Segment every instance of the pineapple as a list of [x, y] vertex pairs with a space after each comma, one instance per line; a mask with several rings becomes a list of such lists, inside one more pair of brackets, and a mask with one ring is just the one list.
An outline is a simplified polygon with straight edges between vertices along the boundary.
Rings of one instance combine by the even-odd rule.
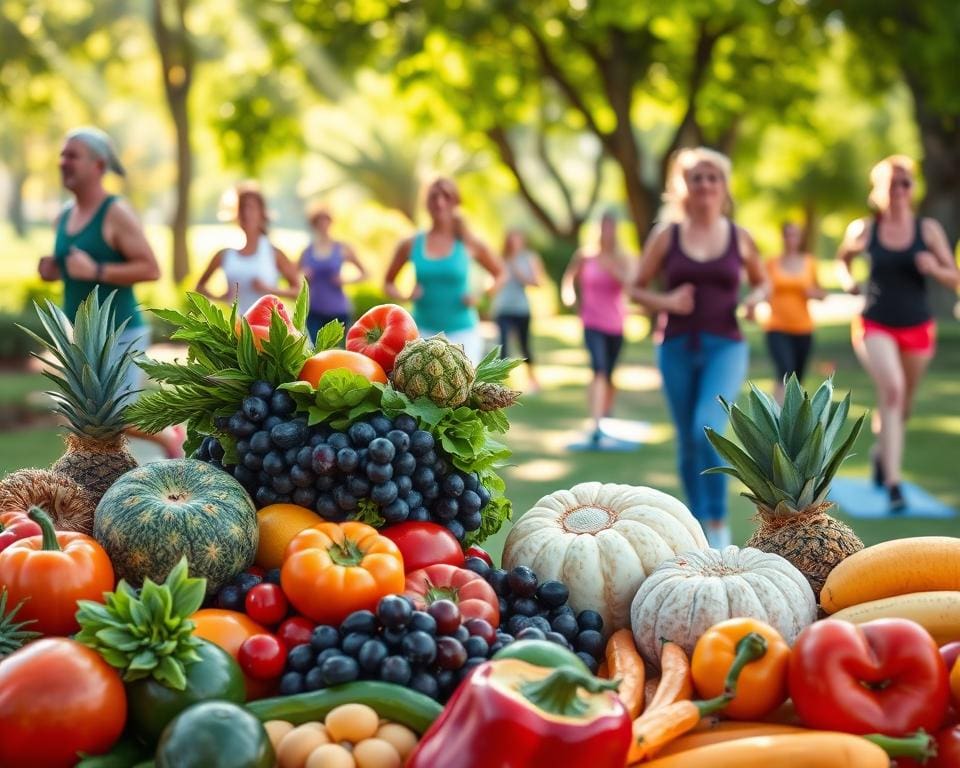
[[463, 405], [469, 397], [476, 373], [471, 362], [460, 345], [454, 345], [441, 335], [429, 338], [408, 341], [397, 357], [392, 375], [394, 387], [412, 399], [425, 396], [441, 407], [457, 407]]
[[45, 375], [58, 386], [59, 391], [49, 393], [56, 403], [55, 410], [67, 418], [69, 433], [66, 437], [66, 453], [50, 468], [53, 472], [73, 480], [91, 494], [93, 506], [88, 514], [92, 522], [93, 511], [101, 496], [118, 477], [138, 464], [128, 451], [123, 433], [125, 408], [137, 392], [124, 380], [129, 367], [134, 364], [135, 354], [128, 345], [121, 345], [117, 340], [126, 323], [114, 329], [112, 293], [99, 303], [98, 288], [94, 289], [78, 308], [74, 325], [51, 301], [36, 309], [46, 333], [42, 336], [27, 331], [53, 355]]
[[488, 382], [474, 382], [470, 392], [469, 405], [481, 411], [489, 411], [501, 409], [514, 405], [522, 392], [510, 389], [498, 383]]
[[815, 593], [819, 594], [827, 575], [841, 560], [863, 548], [863, 543], [848, 526], [825, 513], [834, 505], [826, 499], [833, 478], [859, 435], [865, 416], [860, 417], [844, 439], [840, 434], [850, 406], [849, 394], [841, 401], [832, 403], [832, 380], [825, 381], [811, 397], [801, 387], [794, 375], [786, 384], [783, 408], [752, 384], [744, 408], [723, 402], [742, 449], [710, 428], [706, 429], [708, 439], [730, 466], [713, 468], [708, 472], [722, 472], [737, 478], [749, 489], [743, 495], [756, 505], [760, 524], [746, 545], [783, 556], [804, 573]]

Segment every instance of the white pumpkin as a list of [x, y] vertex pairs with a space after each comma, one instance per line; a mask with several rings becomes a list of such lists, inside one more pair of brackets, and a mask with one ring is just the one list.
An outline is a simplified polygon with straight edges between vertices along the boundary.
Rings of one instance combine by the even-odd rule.
[[630, 625], [630, 602], [644, 579], [661, 563], [681, 552], [704, 549], [707, 544], [702, 528], [684, 504], [670, 495], [648, 487], [588, 482], [544, 496], [520, 518], [508, 534], [503, 555], [503, 567], [508, 570], [519, 565], [529, 566], [541, 581], [557, 579], [566, 584], [570, 591], [569, 604], [575, 611], [596, 610], [603, 618], [605, 635]]
[[710, 549], [686, 553], [664, 563], [644, 581], [631, 604], [631, 625], [638, 648], [646, 661], [658, 668], [662, 640], [667, 639], [678, 644], [690, 655], [698, 639], [714, 624], [732, 617], [751, 617], [765, 622], [777, 630], [791, 646], [801, 630], [817, 619], [817, 605], [813, 591], [803, 574], [783, 557], [756, 549], [728, 546], [721, 550]]

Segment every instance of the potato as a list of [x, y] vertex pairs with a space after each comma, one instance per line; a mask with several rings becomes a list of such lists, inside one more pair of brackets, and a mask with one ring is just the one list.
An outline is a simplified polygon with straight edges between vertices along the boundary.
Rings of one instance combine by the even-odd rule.
[[293, 723], [281, 720], [272, 720], [264, 723], [264, 728], [267, 733], [271, 743], [275, 751], [279, 748], [279, 744], [288, 733], [294, 729]]
[[400, 755], [394, 746], [385, 740], [377, 738], [369, 738], [354, 745], [353, 755], [357, 768], [401, 768], [402, 762]]
[[406, 758], [416, 745], [418, 741], [418, 737], [413, 731], [406, 727], [397, 723], [386, 722], [381, 725], [376, 734], [375, 738], [383, 740], [389, 743], [395, 748], [402, 759]]
[[317, 748], [330, 742], [330, 738], [322, 725], [317, 723], [308, 723], [295, 728], [285, 735], [281, 741], [277, 750], [278, 765], [282, 768], [304, 768], [310, 754]]
[[348, 750], [337, 744], [327, 744], [318, 747], [310, 754], [306, 761], [305, 768], [356, 768], [356, 762]]
[[331, 740], [335, 742], [345, 741], [355, 743], [372, 737], [376, 734], [379, 724], [379, 717], [375, 710], [368, 706], [362, 704], [352, 703], [339, 706], [330, 711], [325, 718], [325, 724]]

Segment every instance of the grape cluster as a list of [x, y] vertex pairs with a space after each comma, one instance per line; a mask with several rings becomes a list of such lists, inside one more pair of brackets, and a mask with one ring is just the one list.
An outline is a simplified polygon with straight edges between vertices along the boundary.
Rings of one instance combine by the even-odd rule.
[[418, 611], [406, 597], [390, 594], [380, 600], [375, 611], [359, 610], [348, 615], [339, 627], [320, 625], [315, 628], [309, 643], [296, 646], [289, 651], [285, 671], [280, 682], [280, 695], [289, 695], [358, 680], [379, 680], [405, 686], [440, 701], [446, 701], [467, 673], [514, 639], [496, 631], [489, 623], [481, 619], [462, 620], [459, 608], [449, 600], [434, 601], [426, 611]]
[[528, 566], [517, 566], [509, 571], [501, 568], [493, 569], [481, 558], [469, 557], [464, 567], [484, 577], [499, 597], [500, 626], [504, 633], [517, 639], [544, 639], [568, 648], [584, 661], [592, 673], [596, 674], [605, 652], [602, 617], [596, 611], [584, 610], [578, 613], [568, 604], [569, 590], [562, 582], [554, 580], [539, 582], [537, 576]]
[[206, 438], [194, 456], [227, 470], [251, 493], [258, 508], [277, 503], [292, 503], [313, 509], [331, 523], [360, 516], [362, 500], [373, 502], [387, 525], [408, 521], [441, 523], [461, 541], [482, 525], [482, 511], [490, 499], [490, 492], [481, 484], [476, 473], [466, 473], [454, 467], [430, 432], [418, 428], [417, 419], [404, 413], [391, 419], [380, 412], [354, 422], [344, 431], [335, 431], [324, 425], [308, 426], [305, 416], [295, 416], [296, 403], [287, 393], [261, 381], [253, 383], [239, 410], [216, 424], [236, 439], [237, 464], [223, 464], [224, 449], [212, 435]]

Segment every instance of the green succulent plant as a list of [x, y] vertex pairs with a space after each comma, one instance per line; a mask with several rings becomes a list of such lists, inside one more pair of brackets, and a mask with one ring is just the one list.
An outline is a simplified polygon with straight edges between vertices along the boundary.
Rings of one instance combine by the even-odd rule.
[[8, 591], [4, 586], [0, 591], [0, 659], [14, 652], [31, 640], [40, 637], [41, 633], [25, 629], [28, 625], [36, 623], [35, 620], [27, 620], [16, 622], [15, 619], [24, 602], [19, 603], [7, 613]]
[[96, 650], [106, 662], [123, 673], [123, 679], [128, 682], [151, 676], [161, 683], [176, 690], [184, 690], [186, 683], [184, 667], [201, 659], [195, 650], [202, 641], [193, 635], [195, 624], [189, 617], [202, 605], [206, 587], [205, 579], [188, 577], [188, 563], [184, 557], [170, 572], [162, 585], [147, 578], [139, 592], [124, 580], [120, 581], [115, 592], [107, 593], [103, 604], [89, 600], [79, 601], [77, 619], [81, 627], [76, 640]]

